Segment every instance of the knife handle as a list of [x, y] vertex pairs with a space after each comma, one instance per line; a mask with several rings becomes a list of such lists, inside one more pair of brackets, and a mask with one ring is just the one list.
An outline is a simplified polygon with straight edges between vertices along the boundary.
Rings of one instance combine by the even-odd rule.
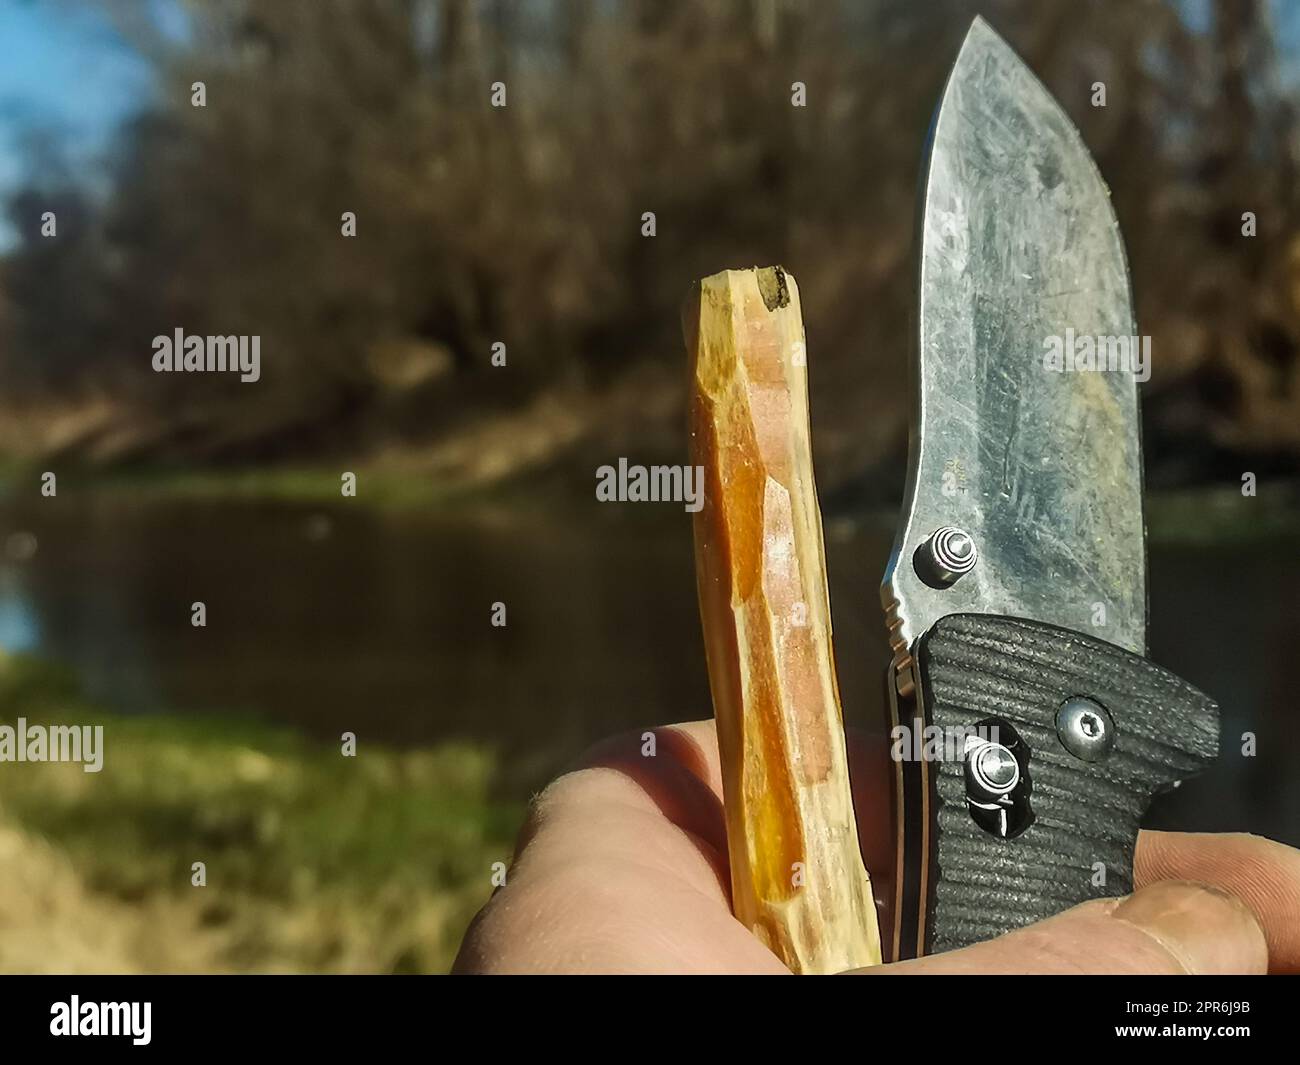
[[1133, 858], [1141, 818], [1153, 796], [1210, 765], [1218, 751], [1218, 706], [1197, 689], [1141, 656], [1086, 635], [1037, 622], [1001, 616], [965, 614], [942, 617], [919, 640], [917, 701], [938, 759], [901, 762], [900, 857], [910, 851], [912, 870], [901, 870], [908, 899], [899, 896], [898, 957], [943, 951], [988, 939], [1093, 898], [1131, 893]]

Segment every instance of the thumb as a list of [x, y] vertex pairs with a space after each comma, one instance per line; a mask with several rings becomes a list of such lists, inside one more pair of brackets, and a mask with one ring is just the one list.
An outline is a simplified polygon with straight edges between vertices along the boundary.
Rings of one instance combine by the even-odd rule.
[[1041, 922], [959, 950], [861, 972], [904, 974], [1202, 974], [1262, 974], [1267, 971], [1268, 955], [1264, 934], [1256, 917], [1243, 902], [1219, 888], [1189, 881], [1156, 882], [1125, 898], [1090, 901]]

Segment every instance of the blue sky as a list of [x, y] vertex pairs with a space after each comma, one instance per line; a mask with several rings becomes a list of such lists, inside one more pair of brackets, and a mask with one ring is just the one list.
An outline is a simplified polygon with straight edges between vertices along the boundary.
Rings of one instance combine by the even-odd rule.
[[[25, 175], [21, 131], [31, 126], [53, 127], [67, 144], [75, 165], [91, 167], [117, 123], [139, 103], [150, 87], [149, 69], [115, 33], [101, 6], [65, 0], [0, 0], [0, 198]], [[9, 235], [0, 230], [0, 249]]]

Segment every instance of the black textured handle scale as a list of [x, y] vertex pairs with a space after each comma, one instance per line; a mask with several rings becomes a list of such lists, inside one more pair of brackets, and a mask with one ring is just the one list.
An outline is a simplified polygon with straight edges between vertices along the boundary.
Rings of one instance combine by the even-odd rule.
[[[976, 822], [985, 807], [971, 808], [971, 757], [932, 762], [924, 776], [928, 799], [928, 860], [921, 905], [925, 926], [924, 950], [935, 953], [983, 940], [1049, 916], [1087, 899], [1129, 893], [1139, 822], [1153, 796], [1211, 764], [1219, 748], [1217, 706], [1195, 688], [1145, 658], [1084, 634], [1025, 620], [987, 615], [952, 615], [939, 620], [919, 641], [919, 692], [927, 726], [939, 726], [939, 735], [1000, 723], [1024, 772], [1014, 794], [1022, 822], [1008, 839]], [[1085, 750], [1092, 762], [1068, 750], [1058, 718], [1064, 705], [1082, 697], [1109, 713], [1106, 751]]]

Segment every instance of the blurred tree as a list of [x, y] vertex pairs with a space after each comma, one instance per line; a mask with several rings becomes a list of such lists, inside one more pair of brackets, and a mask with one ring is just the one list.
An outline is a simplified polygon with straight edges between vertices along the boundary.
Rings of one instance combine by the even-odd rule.
[[[946, 72], [976, 5], [960, 0], [813, 3], [809, 0], [570, 0], [556, 3], [456, 0], [227, 0], [186, 4], [188, 31], [164, 33], [151, 3], [105, 5], [158, 74], [155, 98], [118, 136], [105, 196], [57, 190], [68, 211], [90, 213], [56, 245], [41, 245], [27, 226], [4, 266], [11, 343], [0, 367], [13, 387], [109, 393], [138, 432], [113, 454], [238, 460], [395, 444], [414, 450], [509, 409], [597, 424], [630, 418], [646, 446], [680, 447], [681, 346], [676, 309], [691, 280], [726, 266], [781, 262], [799, 278], [808, 324], [819, 462], [827, 487], [846, 480], [900, 447], [913, 280], [909, 259], [921, 143]], [[1294, 108], [1276, 76], [1276, 44], [1263, 0], [1219, 0], [1205, 29], [1172, 0], [1004, 2], [980, 5], [1075, 116], [1111, 185], [1132, 260], [1140, 327], [1155, 338], [1146, 445], [1169, 481], [1205, 474], [1219, 454], [1300, 451], [1300, 249]], [[150, 338], [181, 326], [189, 332], [262, 335], [263, 380], [255, 387], [150, 373]], [[626, 378], [640, 403], [536, 403], [550, 394], [600, 396]], [[9, 206], [20, 221], [56, 192], [39, 181]], [[509, 373], [494, 373], [489, 354], [498, 340], [509, 348]], [[1258, 216], [1258, 237], [1240, 235], [1242, 211]], [[489, 86], [506, 82], [508, 107], [492, 107]], [[207, 107], [190, 106], [193, 82], [206, 83]], [[356, 212], [357, 236], [340, 234], [342, 212]], [[656, 212], [657, 236], [641, 236], [641, 215]], [[1094, 82], [1107, 83], [1107, 106], [1091, 106]], [[793, 83], [804, 83], [808, 106], [791, 106]]]

